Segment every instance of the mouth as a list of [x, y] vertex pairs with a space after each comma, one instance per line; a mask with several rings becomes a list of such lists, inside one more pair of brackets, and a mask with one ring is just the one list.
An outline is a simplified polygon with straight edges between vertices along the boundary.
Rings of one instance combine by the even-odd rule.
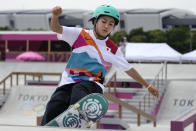
[[105, 33], [109, 32], [107, 30], [103, 30], [104, 34]]

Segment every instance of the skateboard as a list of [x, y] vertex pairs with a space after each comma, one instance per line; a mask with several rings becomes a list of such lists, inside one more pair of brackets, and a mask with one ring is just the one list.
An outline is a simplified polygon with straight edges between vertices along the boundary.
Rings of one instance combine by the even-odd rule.
[[93, 93], [86, 96], [77, 102], [73, 105], [69, 106], [69, 108], [65, 111], [49, 122], [46, 126], [54, 126], [61, 127], [78, 128], [90, 128], [90, 127], [104, 116], [108, 109], [108, 102], [106, 98], [101, 94], [97, 93]]

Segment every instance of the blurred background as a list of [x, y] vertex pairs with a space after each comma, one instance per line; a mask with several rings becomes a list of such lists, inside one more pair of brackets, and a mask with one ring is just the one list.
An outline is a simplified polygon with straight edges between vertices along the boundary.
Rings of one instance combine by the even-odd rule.
[[[7, 1], [0, 0], [0, 30], [1, 30], [0, 34], [5, 34], [4, 30], [5, 31], [31, 31], [44, 32], [44, 30], [47, 35], [50, 31], [51, 9], [55, 6], [61, 6], [63, 10], [62, 14], [59, 18], [60, 24], [71, 27], [82, 27], [88, 29], [92, 28], [92, 24], [88, 21], [96, 7], [103, 4], [108, 4], [112, 5], [117, 8], [120, 12], [120, 23], [114, 30], [111, 35], [111, 39], [119, 46], [122, 37], [126, 37], [127, 42], [131, 42], [158, 43], [166, 43], [177, 51], [181, 53], [186, 53], [195, 49], [196, 49], [196, 8], [193, 6], [196, 5], [196, 1], [192, 0], [158, 0], [160, 1], [154, 0], [108, 0], [85, 0], [81, 1], [75, 0], [70, 1], [64, 0], [40, 0], [42, 1], [34, 0], [14, 0], [14, 4], [12, 0], [5, 0]], [[59, 51], [68, 51], [70, 50], [66, 45], [66, 49], [61, 47], [62, 43], [58, 41], [58, 42], [51, 39], [52, 45], [52, 50]], [[0, 39], [0, 43], [1, 59], [5, 60], [5, 45], [4, 38]], [[37, 49], [29, 49], [39, 51], [48, 50], [44, 47], [43, 43], [48, 43], [43, 38], [42, 45], [38, 44], [35, 40], [29, 42], [32, 43], [37, 43], [37, 45], [41, 45]], [[6, 49], [8, 51], [12, 50], [11, 42], [18, 43], [13, 40], [7, 43], [11, 47]], [[21, 44], [17, 50], [26, 50], [26, 47]], [[19, 43], [27, 43], [22, 41]]]

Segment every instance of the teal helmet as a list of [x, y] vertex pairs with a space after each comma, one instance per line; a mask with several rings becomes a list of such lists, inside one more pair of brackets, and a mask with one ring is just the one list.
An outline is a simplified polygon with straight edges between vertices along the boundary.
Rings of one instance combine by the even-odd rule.
[[102, 5], [98, 7], [97, 7], [93, 14], [92, 18], [90, 20], [98, 19], [100, 17], [98, 16], [104, 15], [113, 17], [115, 21], [115, 25], [117, 25], [119, 23], [120, 19], [120, 15], [117, 9], [112, 6], [108, 5]]

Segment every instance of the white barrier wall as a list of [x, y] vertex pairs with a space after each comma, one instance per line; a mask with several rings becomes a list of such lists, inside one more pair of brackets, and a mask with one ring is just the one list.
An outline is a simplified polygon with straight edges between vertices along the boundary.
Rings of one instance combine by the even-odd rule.
[[168, 88], [164, 97], [164, 99], [161, 105], [160, 110], [158, 116], [158, 123], [163, 124], [169, 124], [171, 120], [175, 119], [176, 117], [181, 115], [186, 111], [191, 109], [191, 108], [196, 106], [196, 94], [195, 96], [196, 88], [196, 81], [194, 80], [173, 80], [168, 84]]
[[19, 86], [15, 87], [12, 87], [8, 98], [6, 102], [0, 111], [0, 124], [17, 125], [29, 125], [34, 126], [38, 123], [36, 123], [37, 119], [37, 116], [42, 116], [45, 110], [46, 105], [49, 100], [51, 95], [54, 91], [56, 88], [57, 87], [37, 86]]

